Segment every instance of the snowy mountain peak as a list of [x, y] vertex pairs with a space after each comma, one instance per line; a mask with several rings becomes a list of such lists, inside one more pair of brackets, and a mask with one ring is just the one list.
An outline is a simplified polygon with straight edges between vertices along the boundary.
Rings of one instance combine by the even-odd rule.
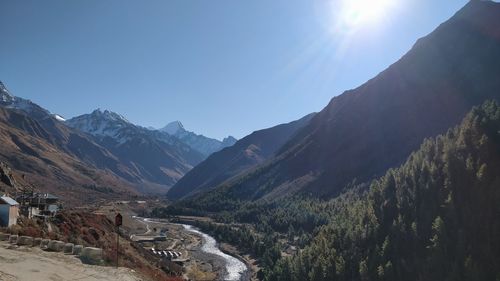
[[9, 94], [10, 95], [8, 92], [8, 91], [2, 81], [0, 81], [0, 92]]
[[36, 119], [42, 119], [50, 117], [50, 112], [29, 100], [21, 98], [11, 95], [4, 84], [0, 80], [0, 106], [7, 108], [19, 110], [27, 114]]
[[224, 138], [222, 142], [222, 146], [225, 147], [233, 146], [238, 140], [232, 136], [227, 136], [229, 137]]
[[127, 140], [122, 135], [124, 129], [134, 127], [136, 126], [132, 124], [124, 117], [117, 113], [107, 110], [96, 109], [92, 113], [79, 116], [70, 119], [66, 121], [67, 125], [93, 135], [101, 137], [110, 137], [121, 143]]
[[5, 103], [12, 103], [14, 100], [14, 98], [9, 92], [3, 83], [0, 80], [0, 102]]
[[109, 110], [103, 110], [100, 108], [98, 108], [91, 113], [91, 116], [93, 116], [93, 118], [101, 119], [113, 122], [123, 122], [130, 123], [125, 117], [120, 114], [114, 112]]
[[164, 127], [158, 130], [172, 136], [174, 136], [188, 145], [195, 150], [200, 152], [207, 157], [211, 154], [220, 150], [228, 146], [232, 146], [237, 140], [230, 136], [226, 138], [222, 141], [215, 139], [206, 137], [202, 135], [186, 130], [183, 125], [180, 121], [175, 121], [168, 124]]
[[58, 121], [63, 122], [67, 121], [66, 120], [65, 118], [60, 115], [56, 114], [51, 115]]
[[160, 131], [165, 132], [171, 135], [175, 135], [177, 134], [185, 131], [185, 129], [183, 125], [180, 121], [175, 121], [168, 124], [164, 127], [160, 129]]

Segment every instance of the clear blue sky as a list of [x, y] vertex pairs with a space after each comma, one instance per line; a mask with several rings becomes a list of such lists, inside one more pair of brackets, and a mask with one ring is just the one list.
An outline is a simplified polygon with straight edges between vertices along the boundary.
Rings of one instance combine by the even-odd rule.
[[424, 36], [466, 4], [467, 0], [402, 0], [376, 21], [354, 27], [339, 25], [341, 15], [336, 14], [335, 1], [319, 0], [94, 0], [25, 0], [0, 0], [0, 80], [4, 82], [14, 95], [30, 99], [44, 107], [67, 118], [90, 112], [96, 108], [110, 109], [119, 113], [138, 125], [160, 127], [173, 120], [181, 120], [187, 129], [213, 137], [220, 138], [230, 134], [240, 138], [253, 131], [297, 119], [311, 112], [322, 110], [331, 98], [368, 80], [401, 57], [413, 45], [417, 38]]

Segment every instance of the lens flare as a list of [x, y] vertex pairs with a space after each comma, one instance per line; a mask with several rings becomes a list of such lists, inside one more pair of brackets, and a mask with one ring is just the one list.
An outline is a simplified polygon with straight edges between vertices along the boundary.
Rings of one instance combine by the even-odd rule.
[[339, 0], [334, 7], [334, 11], [335, 17], [338, 22], [337, 23], [342, 28], [351, 30], [360, 28], [365, 26], [376, 25], [383, 21], [389, 12], [393, 10], [397, 0]]

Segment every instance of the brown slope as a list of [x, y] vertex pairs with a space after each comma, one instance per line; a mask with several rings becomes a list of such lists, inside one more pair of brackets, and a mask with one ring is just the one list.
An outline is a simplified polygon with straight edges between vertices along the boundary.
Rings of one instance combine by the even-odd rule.
[[279, 154], [271, 163], [235, 180], [230, 184], [220, 188], [218, 194], [241, 199], [275, 198], [299, 192], [319, 196], [323, 195], [334, 196], [353, 181], [365, 182], [382, 173], [390, 167], [398, 166], [424, 139], [438, 134], [457, 124], [472, 107], [489, 98], [500, 99], [500, 4], [487, 1], [471, 1], [451, 19], [440, 26], [428, 36], [419, 40], [403, 58], [373, 79], [356, 89], [347, 92], [333, 99], [328, 106], [313, 119]]
[[[112, 171], [99, 168], [81, 160], [70, 149], [76, 139], [91, 146], [92, 141], [82, 141], [86, 138], [78, 135], [63, 127], [53, 127], [50, 135], [41, 124], [20, 112], [15, 110], [0, 108], [0, 139], [2, 144], [0, 148], [0, 161], [7, 163], [17, 175], [26, 175], [26, 181], [43, 191], [50, 192], [60, 196], [68, 202], [74, 202], [93, 201], [103, 198], [115, 198], [136, 194], [131, 184], [118, 176]], [[94, 146], [100, 152], [93, 155], [89, 153], [86, 157], [90, 160], [100, 163], [112, 162], [116, 163], [117, 172], [120, 168], [119, 164], [110, 153], [100, 147]], [[119, 172], [125, 176], [126, 170]], [[53, 133], [60, 128], [59, 134]]]
[[179, 199], [200, 192], [212, 189], [223, 182], [246, 171], [251, 168], [266, 161], [274, 155], [278, 149], [282, 146], [300, 129], [307, 125], [315, 114], [310, 114], [296, 121], [266, 129], [254, 132], [238, 141], [232, 146], [222, 150], [213, 154], [178, 181], [169, 191], [167, 196], [172, 199]]
[[[65, 125], [72, 127], [76, 130], [84, 133], [90, 138], [113, 154], [124, 165], [138, 175], [136, 182], [142, 185], [148, 184], [149, 188], [140, 191], [147, 193], [154, 191], [164, 193], [194, 166], [203, 160], [204, 156], [176, 138], [158, 131], [153, 131], [134, 125], [118, 114], [107, 110], [103, 111], [99, 109], [89, 114], [85, 114], [66, 121]], [[158, 191], [150, 189], [153, 184], [159, 187]]]

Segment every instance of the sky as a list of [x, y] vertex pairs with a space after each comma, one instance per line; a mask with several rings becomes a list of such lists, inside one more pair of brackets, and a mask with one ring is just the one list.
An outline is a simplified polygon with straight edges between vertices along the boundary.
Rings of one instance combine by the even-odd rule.
[[410, 49], [417, 39], [429, 33], [465, 5], [468, 0], [349, 0], [360, 5], [347, 4], [346, 0], [74, 0], [0, 0], [0, 79], [14, 95], [30, 99], [50, 111], [69, 118], [90, 112], [97, 108], [118, 112], [135, 124], [159, 128], [174, 120], [180, 120], [188, 130], [220, 139], [230, 135], [240, 138], [254, 131], [295, 120], [325, 107], [332, 98], [367, 81], [396, 61]]

